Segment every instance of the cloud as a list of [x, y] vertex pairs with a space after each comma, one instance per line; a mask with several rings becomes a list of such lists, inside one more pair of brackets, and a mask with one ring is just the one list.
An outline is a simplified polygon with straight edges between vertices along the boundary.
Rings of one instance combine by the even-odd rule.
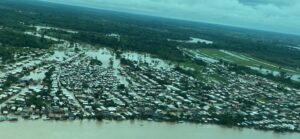
[[138, 12], [155, 15], [167, 17], [177, 18], [221, 24], [266, 30], [291, 33], [300, 34], [300, 0], [46, 0], [48, 1], [65, 3], [98, 8], [108, 8], [118, 10], [134, 12]]

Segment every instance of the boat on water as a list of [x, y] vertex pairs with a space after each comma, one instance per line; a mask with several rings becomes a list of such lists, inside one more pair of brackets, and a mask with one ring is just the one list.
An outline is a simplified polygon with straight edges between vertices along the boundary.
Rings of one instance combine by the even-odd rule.
[[7, 117], [7, 121], [18, 121], [18, 118], [16, 117]]
[[33, 115], [31, 117], [30, 115], [30, 120], [38, 120], [40, 117], [41, 116]]
[[41, 118], [43, 119], [41, 120], [47, 121], [52, 119], [46, 116]]
[[9, 121], [18, 121], [18, 118], [17, 117], [9, 116], [1, 116], [0, 118], [0, 122]]

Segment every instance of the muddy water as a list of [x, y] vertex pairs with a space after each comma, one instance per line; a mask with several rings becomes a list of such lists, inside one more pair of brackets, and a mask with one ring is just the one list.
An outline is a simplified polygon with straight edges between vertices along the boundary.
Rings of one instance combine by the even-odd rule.
[[106, 121], [100, 122], [84, 120], [85, 121], [69, 121], [61, 122], [36, 120], [38, 121], [28, 121], [20, 120], [14, 123], [8, 122], [4, 122], [0, 123], [0, 137], [4, 139], [101, 139], [99, 138], [108, 139], [300, 139], [300, 134], [294, 134], [290, 133], [286, 134], [278, 134], [271, 132], [267, 132], [250, 129], [238, 129], [228, 128], [212, 125], [204, 125], [184, 123], [178, 124], [162, 123], [143, 121], [122, 121], [124, 122]]

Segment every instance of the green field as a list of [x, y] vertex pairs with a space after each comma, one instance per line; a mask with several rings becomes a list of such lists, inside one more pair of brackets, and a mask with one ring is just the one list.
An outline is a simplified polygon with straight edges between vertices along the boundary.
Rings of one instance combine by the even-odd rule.
[[276, 64], [269, 62], [256, 58], [250, 56], [246, 54], [236, 53], [238, 52], [227, 51], [215, 49], [199, 49], [195, 51], [195, 52], [205, 57], [206, 57], [219, 60], [220, 59], [221, 59], [228, 62], [235, 63], [239, 65], [253, 67], [262, 67], [262, 68], [274, 71], [282, 71], [293, 74], [298, 73], [300, 73], [300, 71], [294, 68], [287, 67]]
[[195, 78], [199, 79], [197, 80], [208, 81], [214, 81], [216, 83], [225, 83], [228, 81], [225, 78], [217, 74], [203, 74], [206, 73], [202, 71], [206, 71], [208, 70], [204, 67], [199, 65], [192, 61], [186, 61], [184, 62], [174, 62], [171, 64], [177, 65], [186, 69], [187, 70], [192, 70], [194, 75], [195, 75]]

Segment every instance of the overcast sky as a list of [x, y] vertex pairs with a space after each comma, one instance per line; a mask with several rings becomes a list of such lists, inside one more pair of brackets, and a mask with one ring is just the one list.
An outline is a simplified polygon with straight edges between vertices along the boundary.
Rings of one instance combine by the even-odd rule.
[[122, 11], [131, 12], [135, 12], [160, 16], [184, 19], [198, 21], [228, 25], [265, 30], [297, 34], [300, 34], [300, 0], [44, 0], [48, 1], [89, 7], [98, 8], [105, 8]]

